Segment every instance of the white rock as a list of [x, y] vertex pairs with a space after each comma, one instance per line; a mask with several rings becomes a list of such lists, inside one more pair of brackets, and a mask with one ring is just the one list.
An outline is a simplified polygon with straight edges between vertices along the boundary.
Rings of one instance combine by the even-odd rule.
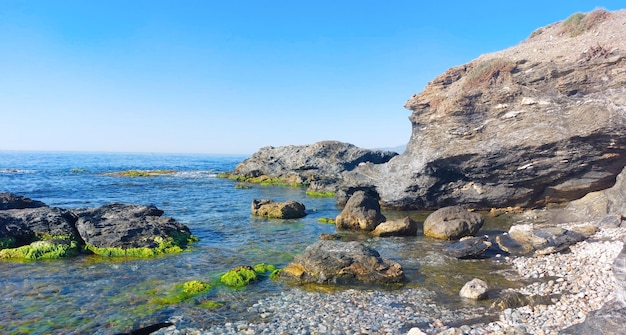
[[486, 282], [480, 279], [475, 278], [464, 285], [460, 292], [460, 297], [467, 298], [477, 300], [481, 299], [485, 297], [489, 288]]

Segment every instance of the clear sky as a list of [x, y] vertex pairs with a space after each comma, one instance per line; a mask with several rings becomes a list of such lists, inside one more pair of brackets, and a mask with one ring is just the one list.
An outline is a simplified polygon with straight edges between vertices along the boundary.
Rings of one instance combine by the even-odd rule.
[[0, 0], [0, 150], [100, 151], [249, 154], [266, 145], [310, 144], [322, 140], [340, 140], [367, 148], [390, 147], [406, 144], [412, 130], [404, 104], [412, 94], [421, 92], [427, 83], [450, 67], [468, 62], [480, 55], [513, 46], [528, 37], [535, 29], [563, 19], [576, 12], [587, 12], [599, 7], [614, 11], [626, 7], [624, 1], [393, 1], [288, 0], [244, 1], [72, 0]]

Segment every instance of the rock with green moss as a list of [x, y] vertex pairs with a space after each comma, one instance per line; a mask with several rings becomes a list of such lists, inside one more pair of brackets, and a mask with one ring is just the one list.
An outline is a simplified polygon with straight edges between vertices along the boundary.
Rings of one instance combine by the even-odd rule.
[[251, 209], [253, 215], [262, 216], [262, 217], [280, 219], [292, 219], [301, 218], [306, 215], [304, 204], [295, 201], [277, 202], [267, 199], [255, 200], [252, 203]]
[[31, 208], [0, 210], [0, 249], [12, 247], [18, 247], [26, 245], [36, 241], [43, 240], [58, 239], [80, 241], [79, 235], [74, 225], [76, 217], [72, 212], [64, 209], [51, 207], [39, 207], [37, 208]]
[[0, 250], [0, 259], [22, 259], [29, 260], [52, 259], [58, 259], [78, 255], [79, 251], [78, 243], [75, 241], [70, 241], [59, 239], [54, 240], [45, 240], [32, 242], [31, 244], [15, 248], [9, 248]]
[[196, 280], [192, 280], [192, 281], [185, 282], [183, 285], [183, 293], [191, 295], [196, 295], [202, 293], [211, 289], [213, 287], [209, 284], [201, 281]]
[[75, 211], [78, 217], [76, 227], [85, 243], [87, 249], [102, 256], [148, 257], [162, 254], [177, 253], [186, 249], [190, 243], [197, 241], [186, 226], [169, 217], [162, 217], [163, 212], [154, 206], [148, 206], [117, 204], [108, 204], [100, 207]]
[[247, 266], [242, 266], [226, 272], [220, 278], [220, 282], [227, 286], [234, 288], [239, 288], [243, 287], [247, 285], [252, 281], [257, 280], [258, 275], [254, 268]]

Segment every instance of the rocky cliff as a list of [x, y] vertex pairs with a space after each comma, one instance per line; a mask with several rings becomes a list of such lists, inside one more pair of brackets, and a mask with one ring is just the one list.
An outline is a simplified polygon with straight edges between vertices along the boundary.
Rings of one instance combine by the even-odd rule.
[[578, 13], [565, 20], [537, 30], [528, 39], [509, 49], [482, 56], [464, 65], [451, 68], [428, 84], [422, 92], [411, 97], [404, 106], [411, 111], [412, 135], [406, 151], [385, 164], [360, 166], [344, 178], [347, 184], [374, 185], [380, 194], [383, 205], [400, 209], [435, 208], [456, 204], [464, 204], [479, 208], [514, 206], [530, 207], [577, 199], [590, 192], [612, 187], [617, 175], [626, 164], [626, 10], [611, 12], [597, 10], [586, 14]]

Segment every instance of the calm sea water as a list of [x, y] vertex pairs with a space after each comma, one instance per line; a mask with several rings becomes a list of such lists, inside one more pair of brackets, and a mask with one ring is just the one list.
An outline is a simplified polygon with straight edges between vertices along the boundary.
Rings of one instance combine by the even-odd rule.
[[[284, 266], [298, 253], [318, 239], [321, 233], [336, 233], [334, 225], [318, 223], [317, 218], [336, 216], [339, 212], [334, 199], [308, 197], [301, 188], [255, 186], [245, 189], [235, 189], [235, 182], [215, 177], [219, 173], [233, 170], [245, 157], [227, 156], [156, 154], [0, 152], [0, 192], [11, 192], [42, 201], [51, 206], [67, 208], [94, 207], [113, 202], [154, 205], [189, 227], [200, 240], [188, 252], [151, 259], [112, 259], [84, 255], [73, 259], [31, 262], [0, 261], [0, 334], [110, 334], [184, 315], [178, 326], [201, 327], [211, 324], [255, 318], [246, 312], [247, 307], [267, 295], [278, 294], [286, 288], [281, 282], [267, 280], [240, 290], [217, 287], [205, 296], [176, 304], [157, 306], [153, 299], [171, 295], [176, 285], [191, 280], [213, 281], [223, 272], [241, 265], [253, 265], [261, 262]], [[378, 239], [355, 233], [348, 233], [346, 238], [360, 240], [374, 247], [385, 257], [398, 261], [403, 265], [412, 285], [422, 286], [443, 292], [440, 303], [463, 304], [453, 296], [456, 283], [472, 279], [477, 273], [503, 270], [502, 266], [491, 262], [461, 262], [440, 257], [443, 243], [418, 237]], [[278, 201], [297, 200], [306, 204], [308, 216], [297, 220], [266, 220], [250, 216], [251, 200], [264, 198]], [[175, 170], [173, 174], [150, 177], [121, 177], [108, 174], [126, 170]], [[216, 309], [207, 309], [199, 304], [205, 300], [215, 301], [223, 305]], [[409, 214], [419, 219], [424, 213], [387, 213], [389, 219]], [[491, 229], [505, 229], [506, 223], [494, 222]], [[450, 269], [464, 269], [451, 280]], [[432, 275], [419, 270], [433, 268]]]

